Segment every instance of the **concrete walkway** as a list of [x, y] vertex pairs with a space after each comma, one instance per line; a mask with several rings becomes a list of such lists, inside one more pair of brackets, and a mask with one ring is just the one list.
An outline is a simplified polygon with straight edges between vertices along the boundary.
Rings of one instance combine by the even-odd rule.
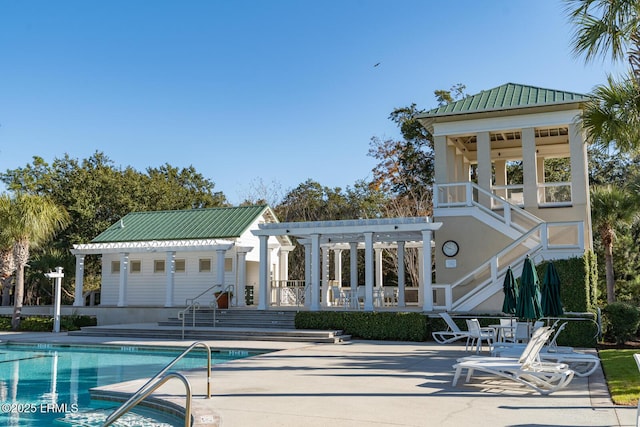
[[[191, 371], [187, 374], [193, 387], [194, 425], [201, 426], [354, 426], [618, 426], [635, 426], [636, 407], [617, 407], [611, 403], [601, 371], [588, 378], [575, 378], [567, 388], [547, 396], [542, 396], [513, 382], [489, 377], [476, 376], [469, 384], [460, 383], [457, 387], [450, 386], [453, 375], [451, 367], [457, 357], [464, 355], [464, 346], [398, 342], [356, 341], [340, 344], [307, 344], [239, 341], [216, 341], [207, 343], [216, 348], [269, 348], [277, 351], [263, 355], [213, 366], [212, 399], [205, 399], [206, 377], [202, 371]], [[30, 333], [1, 333], [0, 339], [10, 341], [85, 343], [187, 345], [191, 342], [175, 342], [73, 337], [62, 334]], [[159, 397], [176, 402], [183, 402], [184, 386], [177, 381], [171, 381], [159, 390]], [[112, 391], [133, 392], [141, 385], [142, 380], [106, 387]]]

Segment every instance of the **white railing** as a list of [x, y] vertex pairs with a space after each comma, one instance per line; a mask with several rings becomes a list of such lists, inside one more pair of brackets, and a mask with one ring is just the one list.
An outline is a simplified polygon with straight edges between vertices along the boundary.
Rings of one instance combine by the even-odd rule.
[[271, 280], [271, 306], [300, 307], [304, 305], [308, 295], [308, 288], [304, 280]]
[[544, 221], [516, 205], [510, 203], [506, 200], [488, 191], [471, 182], [464, 182], [462, 183], [456, 183], [440, 184], [434, 185], [434, 209], [441, 208], [466, 207], [476, 207], [487, 214], [520, 232], [526, 232]]
[[[454, 207], [471, 206], [482, 198], [482, 193], [490, 193], [473, 182], [463, 182], [459, 183], [434, 184], [434, 208], [443, 207]], [[537, 184], [537, 203], [540, 207], [563, 206], [572, 206], [572, 182], [547, 182]], [[492, 196], [490, 206], [493, 210], [503, 208], [502, 201], [506, 201], [512, 205], [520, 207], [524, 206], [524, 185], [520, 184], [513, 185], [492, 185], [490, 192]]]
[[556, 182], [554, 183], [542, 183], [538, 184], [538, 205], [546, 207], [557, 206], [572, 206], [572, 187], [570, 182]]
[[497, 197], [503, 199], [516, 206], [524, 207], [524, 185], [521, 184], [517, 185], [492, 185], [492, 193]]
[[106, 427], [111, 425], [119, 418], [138, 404], [145, 398], [162, 385], [168, 380], [175, 377], [181, 380], [185, 386], [186, 390], [185, 415], [185, 427], [191, 426], [191, 401], [192, 395], [190, 383], [185, 376], [177, 372], [168, 372], [171, 368], [189, 353], [197, 347], [201, 346], [206, 349], [207, 365], [207, 388], [205, 398], [211, 399], [211, 349], [205, 342], [195, 342], [174, 359], [136, 391], [130, 398], [108, 416], [102, 426]]

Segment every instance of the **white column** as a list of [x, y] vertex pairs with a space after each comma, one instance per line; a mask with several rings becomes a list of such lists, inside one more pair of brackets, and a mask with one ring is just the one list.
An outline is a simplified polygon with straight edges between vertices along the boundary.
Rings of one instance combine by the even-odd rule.
[[311, 288], [312, 280], [311, 282], [312, 256], [312, 250], [311, 243], [307, 241], [303, 245], [305, 249], [305, 267], [304, 271], [305, 277], [305, 285], [306, 289], [305, 300], [305, 306], [310, 308], [312, 299], [310, 292], [312, 292]]
[[423, 279], [422, 283], [423, 291], [423, 311], [432, 311], [433, 307], [432, 271], [432, 254], [431, 247], [432, 231], [428, 230], [423, 230], [422, 233], [423, 238], [422, 265], [422, 275]]
[[334, 252], [334, 274], [335, 282], [336, 280], [338, 286], [342, 286], [342, 250], [340, 249], [335, 249]]
[[126, 296], [127, 292], [128, 268], [129, 260], [129, 253], [120, 253], [120, 263], [119, 286], [118, 301], [117, 306], [122, 307], [127, 306], [127, 300]]
[[570, 157], [571, 179], [571, 199], [574, 207], [585, 206], [585, 222], [584, 226], [585, 242], [586, 248], [592, 248], [593, 242], [591, 221], [590, 200], [588, 173], [588, 163], [587, 144], [585, 144], [582, 131], [580, 124], [573, 123], [568, 126]]
[[236, 298], [236, 302], [237, 306], [244, 307], [246, 306], [246, 301], [245, 297], [246, 291], [246, 251], [237, 251], [237, 266], [238, 280], [237, 287], [238, 297]]
[[320, 300], [319, 302], [320, 291], [321, 271], [320, 266], [321, 262], [320, 245], [320, 234], [313, 234], [311, 237], [312, 242], [311, 257], [311, 302], [310, 311], [320, 311]]
[[373, 311], [373, 299], [374, 265], [373, 259], [374, 255], [373, 244], [373, 232], [364, 232], [365, 248], [365, 294], [364, 311]]
[[222, 286], [224, 289], [225, 285], [225, 260], [226, 248], [216, 248], [216, 284]]
[[383, 253], [381, 248], [375, 248], [375, 286], [381, 289], [383, 285], [383, 278], [382, 257], [382, 253]]
[[448, 182], [447, 170], [447, 140], [446, 136], [434, 136], [434, 157], [439, 160], [434, 165], [434, 175], [435, 183], [439, 184], [443, 184]]
[[534, 128], [525, 128], [521, 130], [522, 140], [523, 162], [523, 184], [524, 188], [523, 193], [524, 205], [525, 209], [529, 208], [538, 209], [538, 198], [537, 159]]
[[259, 238], [259, 246], [260, 252], [259, 261], [260, 259], [259, 268], [259, 292], [258, 310], [266, 310], [269, 303], [268, 292], [269, 270], [269, 259], [268, 236], [260, 235]]
[[[489, 132], [484, 131], [477, 134], [477, 154], [478, 176], [478, 186], [488, 192], [492, 192], [492, 170], [491, 149], [491, 145]], [[484, 206], [490, 208], [490, 199], [484, 195], [479, 195], [479, 202]]]
[[165, 271], [166, 277], [165, 303], [165, 307], [173, 307], [174, 301], [174, 294], [175, 272], [175, 251], [166, 251]]
[[85, 254], [76, 254], [75, 284], [74, 301], [73, 306], [84, 306], [83, 288], [84, 268], [84, 264]]
[[405, 298], [405, 241], [397, 241], [397, 260], [398, 264], [397, 268], [398, 272], [398, 307], [406, 307]]
[[[507, 177], [506, 160], [502, 159], [494, 160], [495, 176], [495, 182], [496, 186], [505, 186], [507, 182]], [[508, 192], [505, 188], [500, 190], [496, 191], [496, 195], [500, 196], [507, 199], [508, 195]]]
[[331, 305], [329, 299], [329, 256], [330, 252], [329, 248], [325, 246], [320, 248], [321, 252], [322, 260], [321, 268], [322, 276], [321, 282], [322, 294], [321, 303], [322, 307], [326, 307]]
[[285, 282], [288, 280], [288, 256], [290, 251], [289, 247], [283, 247], [280, 247], [280, 275], [279, 279]]
[[350, 250], [350, 286], [352, 291], [356, 291], [358, 284], [358, 277], [357, 254], [357, 250], [358, 242], [349, 242]]

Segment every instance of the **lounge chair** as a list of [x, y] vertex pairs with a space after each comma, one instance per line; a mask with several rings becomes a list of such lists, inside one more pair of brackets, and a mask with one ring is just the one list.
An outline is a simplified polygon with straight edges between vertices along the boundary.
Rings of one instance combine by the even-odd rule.
[[452, 366], [455, 370], [452, 386], [455, 386], [463, 370], [467, 369], [466, 382], [470, 380], [475, 371], [479, 371], [516, 381], [535, 390], [541, 394], [549, 394], [566, 386], [573, 379], [574, 373], [566, 364], [543, 362], [539, 361], [538, 355], [542, 347], [550, 337], [552, 330], [546, 326], [538, 329], [528, 343], [519, 359], [486, 357], [482, 356], [471, 356], [459, 359], [457, 363]]
[[[600, 365], [600, 359], [595, 355], [574, 351], [572, 347], [557, 346], [556, 341], [559, 334], [566, 326], [568, 322], [564, 322], [558, 329], [548, 345], [543, 346], [539, 354], [539, 359], [544, 362], [549, 362], [562, 363], [566, 364], [574, 371], [576, 376], [585, 377], [594, 373]], [[495, 345], [492, 349], [492, 355], [502, 358], [517, 358], [525, 347], [516, 345], [508, 346], [501, 346]]]
[[465, 339], [469, 340], [469, 331], [462, 331], [453, 320], [447, 312], [438, 313], [445, 322], [446, 322], [448, 329], [444, 331], [434, 331], [432, 335], [435, 341], [442, 344], [450, 343], [461, 339]]

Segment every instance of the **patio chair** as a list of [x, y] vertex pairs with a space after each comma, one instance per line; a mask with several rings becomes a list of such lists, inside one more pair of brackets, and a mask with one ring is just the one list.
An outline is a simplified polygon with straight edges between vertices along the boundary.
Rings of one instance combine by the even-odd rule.
[[478, 319], [467, 319], [466, 322], [468, 328], [469, 336], [465, 350], [469, 349], [469, 343], [472, 349], [475, 343], [477, 354], [482, 348], [482, 341], [485, 340], [490, 347], [495, 340], [495, 330], [492, 328], [484, 328], [480, 326]]
[[452, 386], [455, 386], [463, 370], [467, 369], [466, 383], [470, 380], [476, 370], [515, 381], [533, 389], [542, 394], [549, 394], [566, 386], [573, 379], [574, 373], [565, 363], [551, 363], [539, 361], [538, 357], [540, 350], [549, 338], [553, 330], [547, 327], [542, 327], [537, 330], [518, 359], [485, 357], [481, 356], [472, 356], [459, 359], [453, 366], [455, 370]]
[[333, 304], [336, 306], [341, 306], [345, 308], [348, 307], [349, 303], [349, 299], [346, 293], [338, 286], [334, 285], [335, 286], [331, 286], [333, 300]]
[[448, 330], [442, 331], [435, 331], [431, 333], [435, 341], [442, 344], [450, 343], [462, 339], [469, 339], [469, 332], [461, 330], [458, 326], [453, 320], [447, 312], [438, 313], [442, 319], [446, 322]]

